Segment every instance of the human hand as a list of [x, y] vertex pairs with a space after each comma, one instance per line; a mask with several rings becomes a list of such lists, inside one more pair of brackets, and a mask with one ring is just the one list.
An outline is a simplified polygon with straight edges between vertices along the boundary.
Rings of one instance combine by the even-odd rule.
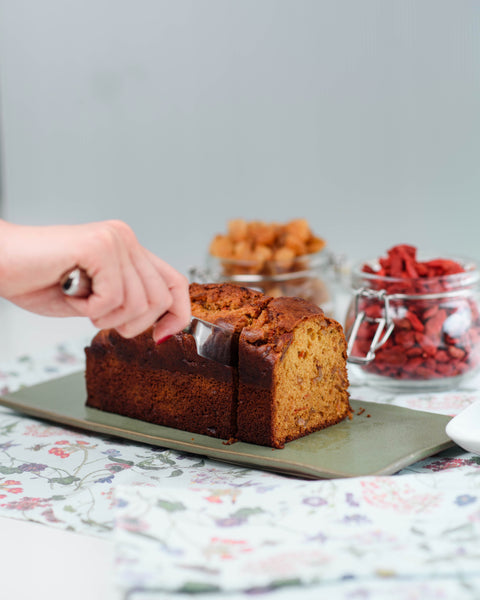
[[[107, 221], [82, 225], [35, 227], [15, 225], [0, 220], [0, 295], [21, 307], [40, 314], [54, 316], [87, 316], [97, 328], [114, 328], [125, 337], [133, 337], [154, 324], [153, 338], [158, 341], [183, 329], [190, 320], [190, 305], [187, 279], [162, 260], [140, 245], [131, 228], [121, 221]], [[75, 267], [81, 267], [92, 280], [92, 294], [87, 298], [66, 297], [60, 289], [59, 282], [63, 274]]]

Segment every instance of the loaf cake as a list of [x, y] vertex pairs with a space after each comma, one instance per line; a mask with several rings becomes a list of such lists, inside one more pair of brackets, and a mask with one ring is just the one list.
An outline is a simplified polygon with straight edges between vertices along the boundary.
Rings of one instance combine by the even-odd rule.
[[290, 297], [272, 298], [254, 290], [230, 284], [190, 284], [192, 315], [223, 327], [232, 333], [233, 367], [197, 355], [194, 337], [184, 331], [155, 346], [150, 330], [132, 339], [125, 339], [113, 330], [101, 330], [86, 349], [87, 406], [166, 426], [229, 440], [236, 440], [279, 448], [289, 441], [337, 423], [351, 415], [346, 364], [346, 343], [342, 327], [315, 305], [303, 299]]

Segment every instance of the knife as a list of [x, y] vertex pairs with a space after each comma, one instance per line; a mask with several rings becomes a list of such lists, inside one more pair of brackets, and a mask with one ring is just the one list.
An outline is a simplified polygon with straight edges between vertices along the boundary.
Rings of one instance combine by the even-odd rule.
[[[236, 364], [235, 339], [235, 334], [226, 328], [195, 317], [191, 317], [190, 324], [182, 331], [192, 335], [195, 341], [197, 352], [199, 356], [218, 362], [227, 366], [232, 366]], [[80, 268], [76, 268], [63, 275], [60, 281], [60, 285], [62, 292], [66, 295], [73, 297], [85, 298], [89, 296], [92, 291], [91, 280], [85, 271]]]
[[238, 346], [234, 342], [236, 337], [234, 333], [225, 327], [216, 325], [196, 317], [191, 317], [190, 323], [183, 331], [188, 334], [192, 335], [195, 341], [197, 352], [199, 356], [209, 359], [227, 366], [234, 366], [237, 362], [237, 354], [234, 349]]

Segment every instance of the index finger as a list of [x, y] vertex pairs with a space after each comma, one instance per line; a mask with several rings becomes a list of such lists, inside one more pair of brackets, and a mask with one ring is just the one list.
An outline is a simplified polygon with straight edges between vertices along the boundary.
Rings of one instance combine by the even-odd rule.
[[152, 262], [157, 271], [164, 281], [170, 292], [172, 297], [172, 303], [168, 311], [160, 319], [155, 326], [154, 331], [154, 338], [156, 341], [179, 332], [189, 324], [191, 316], [191, 306], [189, 292], [189, 280], [170, 265], [155, 255], [150, 252]]

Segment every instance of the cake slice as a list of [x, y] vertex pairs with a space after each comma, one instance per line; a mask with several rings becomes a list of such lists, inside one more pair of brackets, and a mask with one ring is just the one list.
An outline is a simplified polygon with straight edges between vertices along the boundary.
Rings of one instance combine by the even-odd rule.
[[328, 317], [317, 306], [300, 298], [280, 297], [270, 301], [256, 320], [242, 330], [239, 345], [239, 384], [237, 418], [237, 437], [244, 441], [281, 448], [289, 441], [337, 423], [351, 415], [346, 364], [346, 340], [341, 325]]

